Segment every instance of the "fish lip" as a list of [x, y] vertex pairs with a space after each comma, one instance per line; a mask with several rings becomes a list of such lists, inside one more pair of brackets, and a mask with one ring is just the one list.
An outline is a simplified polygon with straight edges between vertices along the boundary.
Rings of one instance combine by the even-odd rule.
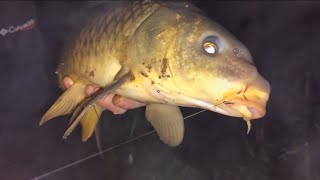
[[261, 100], [251, 100], [247, 98], [232, 97], [227, 99], [223, 102], [223, 103], [231, 109], [238, 111], [242, 116], [243, 118], [247, 120], [258, 119], [264, 117], [266, 113], [266, 102]]
[[234, 109], [231, 108], [225, 104], [221, 103], [223, 104], [213, 105], [210, 107], [208, 109], [215, 112], [228, 116], [237, 117], [242, 117], [242, 114], [238, 111]]

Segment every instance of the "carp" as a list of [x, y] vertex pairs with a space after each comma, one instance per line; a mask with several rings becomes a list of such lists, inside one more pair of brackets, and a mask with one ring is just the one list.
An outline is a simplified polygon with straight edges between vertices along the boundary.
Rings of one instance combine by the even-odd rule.
[[[57, 72], [60, 85], [63, 88], [62, 81], [63, 77], [68, 76], [76, 82], [68, 89], [61, 88], [65, 90], [44, 115], [40, 121], [40, 125], [56, 117], [72, 114], [70, 124], [63, 137], [67, 138], [77, 125], [81, 125], [82, 140], [87, 141], [92, 135], [103, 111], [95, 102], [112, 93], [135, 100], [146, 104], [145, 113], [147, 119], [163, 142], [170, 146], [178, 146], [182, 142], [185, 131], [183, 117], [179, 107], [201, 108], [228, 116], [242, 118], [247, 124], [249, 133], [252, 120], [262, 118], [266, 113], [266, 107], [269, 97], [271, 88], [269, 82], [258, 72], [248, 48], [222, 26], [206, 17], [201, 11], [190, 3], [149, 1], [139, 2], [134, 1], [127, 4], [99, 14], [91, 18], [81, 30], [64, 49]], [[93, 84], [102, 89], [90, 97], [85, 97], [85, 86]]]

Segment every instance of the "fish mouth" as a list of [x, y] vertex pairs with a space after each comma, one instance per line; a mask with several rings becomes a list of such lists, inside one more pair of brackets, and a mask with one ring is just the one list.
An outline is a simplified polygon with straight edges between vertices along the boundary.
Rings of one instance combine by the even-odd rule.
[[232, 115], [238, 117], [243, 117], [243, 119], [247, 120], [258, 119], [264, 117], [266, 113], [265, 103], [260, 102], [256, 101], [249, 101], [248, 98], [242, 99], [243, 98], [234, 97], [233, 98], [229, 98], [229, 99], [224, 101], [223, 104], [225, 104], [225, 105], [223, 109], [226, 111], [227, 111]]
[[258, 119], [263, 117], [266, 113], [266, 103], [268, 98], [265, 99], [257, 98], [257, 96], [248, 96], [250, 97], [245, 96], [241, 97], [237, 95], [238, 96], [233, 96], [225, 99], [221, 104], [215, 105], [207, 106], [207, 109], [222, 114], [229, 116], [236, 117], [241, 117], [246, 121], [247, 125], [247, 133], [248, 135], [251, 129], [251, 125], [250, 121], [254, 119]]
[[222, 103], [225, 111], [227, 111], [232, 115], [239, 117], [243, 117], [244, 120], [248, 121], [254, 119], [258, 119], [264, 117], [266, 113], [266, 105], [269, 98], [270, 90], [270, 86], [268, 82], [264, 79], [260, 77], [250, 84], [248, 84], [243, 92], [233, 93], [233, 95], [231, 95], [225, 98], [224, 99]]

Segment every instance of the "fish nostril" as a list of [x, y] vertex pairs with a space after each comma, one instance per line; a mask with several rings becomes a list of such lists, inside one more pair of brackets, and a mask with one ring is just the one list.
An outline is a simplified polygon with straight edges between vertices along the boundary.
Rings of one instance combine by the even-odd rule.
[[254, 65], [254, 62], [252, 60], [251, 54], [249, 53], [248, 52], [245, 48], [234, 48], [233, 51], [234, 55], [238, 58], [244, 60], [246, 62], [251, 65]]
[[244, 55], [244, 51], [238, 48], [234, 48], [233, 51], [234, 54], [238, 57], [243, 57]]

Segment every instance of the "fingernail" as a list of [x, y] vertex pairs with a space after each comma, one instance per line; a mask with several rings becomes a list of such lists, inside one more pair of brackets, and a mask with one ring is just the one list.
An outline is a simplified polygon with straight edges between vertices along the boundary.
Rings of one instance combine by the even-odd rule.
[[70, 88], [74, 83], [71, 78], [67, 77], [64, 77], [63, 79], [63, 83], [66, 88]]

